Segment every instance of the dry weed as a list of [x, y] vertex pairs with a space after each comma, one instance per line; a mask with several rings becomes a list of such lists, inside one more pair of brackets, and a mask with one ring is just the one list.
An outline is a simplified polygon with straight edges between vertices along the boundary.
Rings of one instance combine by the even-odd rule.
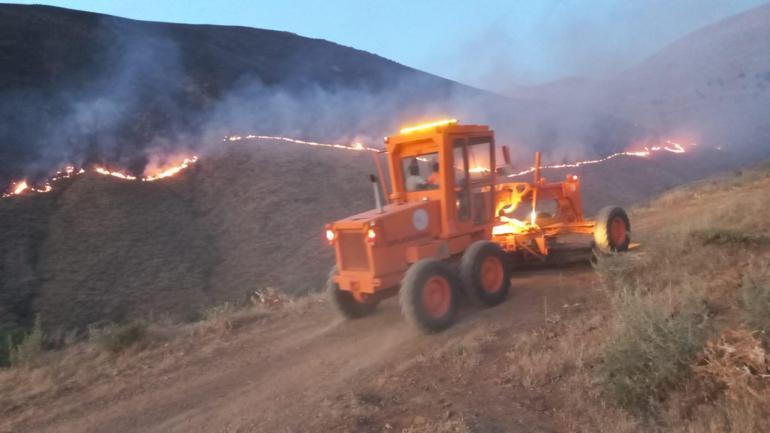
[[727, 330], [723, 332], [716, 338], [708, 341], [705, 347], [699, 356], [699, 361], [694, 370], [699, 378], [715, 389], [722, 390], [729, 399], [738, 400], [751, 397], [758, 399], [763, 398], [760, 394], [770, 381], [770, 371], [766, 352], [754, 333], [745, 328], [739, 328], [734, 330]]

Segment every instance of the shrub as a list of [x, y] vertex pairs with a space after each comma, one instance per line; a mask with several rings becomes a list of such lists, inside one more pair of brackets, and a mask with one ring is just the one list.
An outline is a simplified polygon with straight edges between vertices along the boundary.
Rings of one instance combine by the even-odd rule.
[[21, 327], [10, 324], [6, 325], [0, 326], [0, 367], [7, 367], [11, 365], [11, 354], [14, 348], [21, 342], [25, 335], [25, 330]]
[[648, 298], [641, 297], [638, 290], [625, 290], [619, 298], [618, 307], [618, 329], [605, 345], [601, 371], [609, 396], [621, 406], [637, 413], [646, 413], [657, 407], [658, 403], [664, 400], [669, 392], [685, 381], [691, 374], [690, 367], [702, 347], [707, 333], [705, 309], [699, 300], [689, 300], [679, 311], [669, 312], [659, 304]]
[[24, 336], [17, 346], [13, 344], [13, 339], [8, 336], [7, 341], [10, 365], [17, 366], [30, 367], [35, 365], [39, 362], [40, 357], [44, 350], [45, 338], [41, 324], [40, 316], [38, 315], [35, 319], [34, 325], [28, 334]]
[[204, 321], [207, 329], [219, 332], [226, 332], [232, 330], [235, 314], [236, 316], [237, 309], [233, 304], [225, 302], [227, 303], [206, 308], [203, 312]]
[[148, 332], [148, 325], [143, 321], [134, 321], [123, 324], [112, 324], [100, 329], [90, 329], [90, 340], [97, 346], [106, 351], [117, 354], [128, 348], [146, 340]]

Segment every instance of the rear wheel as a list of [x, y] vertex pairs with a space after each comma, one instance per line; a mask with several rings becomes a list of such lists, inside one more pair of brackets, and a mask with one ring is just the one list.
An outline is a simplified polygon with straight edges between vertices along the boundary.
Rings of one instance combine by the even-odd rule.
[[361, 302], [356, 299], [351, 292], [347, 291], [341, 290], [338, 285], [334, 282], [333, 278], [337, 273], [336, 265], [330, 271], [326, 286], [327, 295], [337, 311], [345, 317], [349, 319], [355, 319], [367, 316], [373, 312], [377, 305], [377, 302]]
[[408, 321], [425, 332], [436, 332], [447, 328], [453, 323], [458, 307], [458, 296], [460, 288], [460, 282], [454, 270], [448, 263], [435, 259], [423, 259], [410, 267], [404, 277], [399, 295], [402, 313]]
[[620, 252], [627, 251], [630, 243], [630, 236], [631, 228], [629, 219], [624, 209], [617, 206], [609, 206], [600, 210], [596, 218], [596, 224], [594, 230], [594, 241], [597, 249], [603, 253], [608, 254], [614, 252]]
[[511, 283], [511, 264], [508, 256], [496, 243], [488, 241], [476, 241], [464, 253], [461, 261], [460, 270], [462, 280], [466, 294], [477, 303], [492, 306], [500, 304], [507, 298]]

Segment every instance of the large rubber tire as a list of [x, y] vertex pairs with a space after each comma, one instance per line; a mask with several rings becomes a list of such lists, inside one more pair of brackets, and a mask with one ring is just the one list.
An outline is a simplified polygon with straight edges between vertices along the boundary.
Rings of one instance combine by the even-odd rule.
[[600, 210], [595, 219], [594, 238], [595, 245], [598, 250], [605, 254], [627, 251], [630, 243], [631, 226], [627, 214], [623, 208], [616, 206], [609, 206]]
[[423, 331], [429, 333], [437, 332], [446, 329], [454, 322], [459, 304], [459, 293], [461, 284], [457, 274], [450, 264], [440, 260], [430, 258], [419, 261], [411, 266], [407, 271], [402, 282], [399, 297], [402, 313], [408, 322]]
[[342, 290], [339, 287], [333, 280], [333, 276], [337, 274], [336, 265], [331, 270], [326, 285], [326, 290], [328, 298], [337, 311], [342, 315], [348, 319], [358, 319], [370, 315], [376, 308], [378, 302], [371, 302], [365, 303], [357, 301], [350, 292]]
[[500, 304], [507, 298], [511, 284], [511, 275], [512, 271], [511, 260], [505, 252], [494, 242], [483, 240], [474, 243], [465, 251], [462, 257], [460, 267], [460, 273], [466, 295], [476, 303], [488, 306], [492, 306]]

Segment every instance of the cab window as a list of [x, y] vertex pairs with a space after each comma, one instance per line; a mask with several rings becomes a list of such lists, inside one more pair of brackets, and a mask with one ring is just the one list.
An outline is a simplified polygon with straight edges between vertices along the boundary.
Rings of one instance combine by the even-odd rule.
[[407, 192], [430, 190], [434, 190], [439, 188], [439, 164], [438, 153], [434, 152], [413, 156], [409, 156], [402, 158], [402, 171], [404, 179], [404, 187]]
[[492, 174], [491, 157], [491, 139], [488, 137], [475, 137], [468, 140], [468, 158], [469, 172], [472, 182], [483, 182], [489, 180]]

